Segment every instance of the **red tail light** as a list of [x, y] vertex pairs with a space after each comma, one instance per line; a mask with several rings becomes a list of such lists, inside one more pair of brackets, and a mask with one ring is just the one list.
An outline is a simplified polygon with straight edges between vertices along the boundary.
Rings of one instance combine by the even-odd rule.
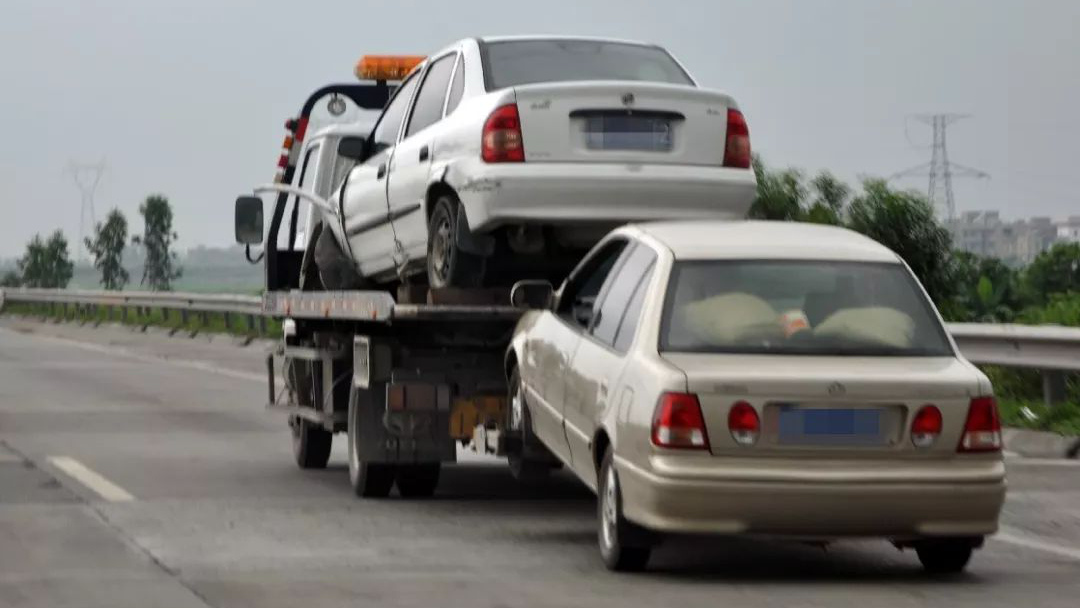
[[958, 450], [962, 452], [988, 452], [999, 451], [1002, 447], [1002, 440], [1000, 422], [996, 401], [993, 397], [979, 397], [971, 400], [962, 438]]
[[756, 411], [748, 402], [740, 401], [732, 405], [728, 415], [728, 427], [736, 443], [746, 446], [753, 445], [757, 440], [760, 433], [760, 421]]
[[725, 150], [723, 167], [740, 168], [751, 168], [751, 151], [748, 127], [743, 115], [739, 110], [728, 108]]
[[654, 414], [652, 425], [652, 443], [659, 447], [689, 449], [709, 449], [709, 443], [699, 402], [696, 395], [683, 393], [665, 393], [661, 397]]
[[913, 419], [910, 434], [913, 445], [918, 448], [926, 448], [931, 446], [936, 440], [941, 433], [943, 421], [941, 412], [935, 405], [926, 405], [919, 409]]
[[525, 158], [518, 110], [516, 104], [511, 103], [497, 108], [493, 111], [484, 124], [482, 135], [482, 159], [488, 163], [511, 162], [523, 162]]

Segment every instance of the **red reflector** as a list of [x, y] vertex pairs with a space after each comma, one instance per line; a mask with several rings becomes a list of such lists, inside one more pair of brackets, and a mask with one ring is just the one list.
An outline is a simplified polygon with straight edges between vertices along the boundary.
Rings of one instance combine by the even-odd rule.
[[282, 154], [279, 158], [277, 165], [280, 168], [286, 168], [288, 164], [288, 154]]
[[652, 443], [658, 447], [688, 449], [708, 449], [709, 444], [700, 405], [696, 395], [684, 393], [665, 393], [661, 397], [654, 414], [652, 425]]
[[731, 433], [736, 442], [741, 445], [752, 445], [756, 442], [760, 432], [760, 420], [756, 411], [750, 404], [744, 401], [739, 401], [732, 405], [728, 415], [728, 426]]
[[1000, 451], [1002, 444], [1000, 421], [996, 402], [993, 397], [978, 397], [971, 400], [962, 438], [958, 451], [965, 452], [987, 452]]
[[485, 122], [482, 133], [482, 159], [487, 163], [510, 162], [523, 162], [525, 158], [518, 109], [514, 103], [501, 106], [495, 109]]
[[723, 166], [734, 168], [749, 168], [751, 164], [751, 151], [748, 127], [743, 115], [739, 110], [728, 108], [725, 150]]
[[294, 137], [295, 141], [303, 142], [306, 133], [306, 129], [308, 125], [308, 117], [301, 117], [298, 122]]
[[940, 434], [942, 429], [942, 416], [940, 411], [935, 405], [926, 405], [919, 409], [912, 421], [911, 430], [911, 438], [912, 442], [916, 447], [923, 448], [931, 446]]

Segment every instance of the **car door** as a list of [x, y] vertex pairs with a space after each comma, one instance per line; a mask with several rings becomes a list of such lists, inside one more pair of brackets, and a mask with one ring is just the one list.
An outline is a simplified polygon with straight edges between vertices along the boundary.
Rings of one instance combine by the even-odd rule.
[[626, 245], [626, 239], [619, 237], [599, 245], [578, 267], [569, 277], [561, 290], [556, 310], [543, 313], [529, 332], [524, 345], [524, 359], [520, 366], [534, 432], [549, 449], [567, 463], [571, 463], [571, 455], [563, 424], [566, 378], [572, 370], [570, 364], [589, 324], [597, 295]]
[[399, 137], [404, 119], [419, 80], [417, 72], [403, 82], [374, 127], [371, 137], [371, 155], [361, 164], [352, 170], [340, 189], [342, 204], [342, 229], [347, 238], [354, 258], [362, 274], [371, 277], [392, 273], [397, 265], [395, 256], [397, 249], [387, 207], [387, 182], [388, 164]]
[[457, 60], [458, 53], [454, 51], [433, 59], [426, 69], [407, 121], [402, 139], [395, 148], [389, 163], [388, 188], [389, 214], [398, 238], [406, 250], [408, 258], [414, 260], [426, 257], [427, 231], [427, 220], [423, 207], [434, 159], [438, 152], [438, 123], [442, 120], [449, 86]]
[[[621, 399], [630, 397], [623, 392], [621, 380], [626, 364], [626, 356], [633, 330], [636, 326], [643, 296], [637, 295], [655, 263], [656, 255], [650, 247], [637, 243], [629, 248], [600, 293], [596, 311], [575, 352], [566, 379], [564, 415], [567, 439], [575, 472], [591, 487], [596, 486], [596, 474], [592, 454], [592, 441], [599, 424], [610, 408], [618, 406]], [[618, 333], [629, 315], [630, 319], [627, 330], [621, 340]]]

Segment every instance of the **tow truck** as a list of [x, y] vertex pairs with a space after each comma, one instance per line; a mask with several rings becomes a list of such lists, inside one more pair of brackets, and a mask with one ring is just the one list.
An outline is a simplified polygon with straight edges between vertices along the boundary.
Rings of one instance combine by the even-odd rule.
[[[360, 156], [371, 125], [361, 120], [308, 132], [314, 110], [328, 97], [327, 109], [333, 116], [345, 113], [346, 99], [362, 110], [379, 110], [387, 103], [395, 87], [423, 57], [365, 56], [356, 67], [360, 83], [333, 84], [316, 90], [307, 98], [296, 117], [289, 119], [274, 182], [254, 188], [254, 195], [237, 197], [235, 209], [236, 237], [250, 262], [264, 265], [263, 313], [282, 321], [283, 341], [266, 357], [268, 407], [288, 413], [296, 464], [303, 469], [326, 468], [334, 434], [346, 434], [350, 483], [359, 497], [386, 497], [395, 485], [402, 497], [428, 497], [435, 492], [442, 463], [455, 462], [459, 445], [476, 452], [506, 457], [516, 478], [537, 479], [561, 465], [523, 429], [509, 430], [505, 350], [522, 309], [550, 292], [523, 281], [511, 290], [430, 289], [404, 283], [395, 290], [323, 290], [314, 268], [321, 214], [337, 212], [328, 201], [333, 188]], [[269, 227], [264, 230], [262, 195], [273, 195]], [[262, 245], [261, 255], [252, 258], [252, 246]]]

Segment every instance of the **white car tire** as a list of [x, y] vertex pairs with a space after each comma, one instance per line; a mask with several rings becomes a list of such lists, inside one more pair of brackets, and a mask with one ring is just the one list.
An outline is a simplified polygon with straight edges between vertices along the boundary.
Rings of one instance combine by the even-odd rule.
[[483, 257], [463, 251], [458, 245], [457, 234], [459, 227], [458, 200], [451, 194], [443, 194], [436, 199], [429, 222], [426, 268], [429, 287], [434, 289], [439, 288], [457, 287], [464, 288], [482, 286], [484, 277], [485, 261]]
[[598, 539], [601, 556], [607, 568], [614, 571], [641, 571], [645, 569], [651, 553], [651, 546], [646, 538], [647, 532], [625, 519], [623, 515], [621, 489], [613, 460], [613, 450], [608, 446], [600, 470], [597, 499], [598, 511]]

